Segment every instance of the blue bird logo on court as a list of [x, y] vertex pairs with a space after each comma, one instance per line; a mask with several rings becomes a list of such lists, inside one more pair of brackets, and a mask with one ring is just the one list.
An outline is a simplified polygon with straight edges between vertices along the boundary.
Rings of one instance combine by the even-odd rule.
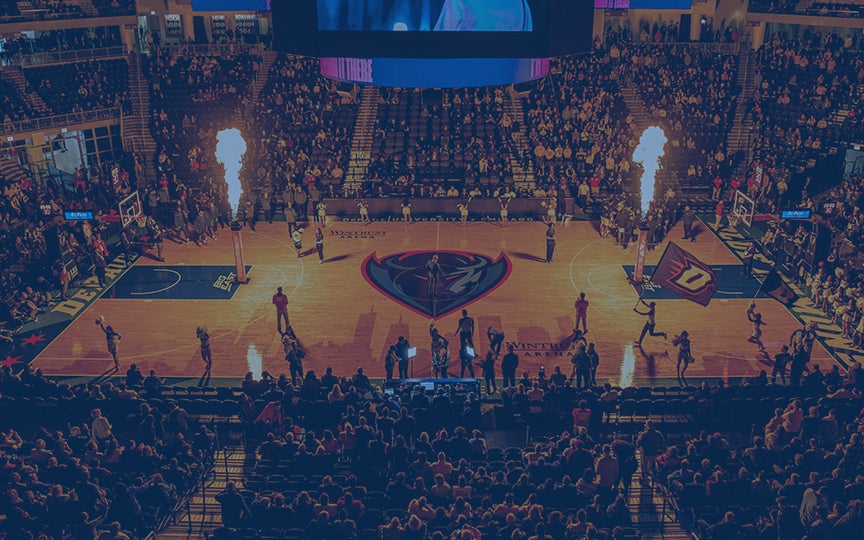
[[[512, 263], [503, 252], [495, 259], [480, 254], [454, 251], [415, 251], [417, 252], [398, 253], [379, 258], [374, 252], [362, 263], [361, 270], [366, 281], [379, 292], [407, 308], [420, 314], [435, 319], [444, 317], [489, 294], [505, 282], [512, 269]], [[433, 261], [433, 256], [437, 256], [437, 260]]]

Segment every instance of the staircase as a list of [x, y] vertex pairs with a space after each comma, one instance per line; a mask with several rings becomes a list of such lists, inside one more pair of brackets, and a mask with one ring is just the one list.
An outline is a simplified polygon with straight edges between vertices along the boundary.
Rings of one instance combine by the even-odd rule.
[[642, 132], [652, 123], [650, 114], [647, 107], [639, 94], [635, 86], [627, 86], [620, 87], [621, 95], [630, 113], [634, 119], [632, 126], [634, 133], [637, 137], [641, 136]]
[[20, 94], [27, 105], [41, 116], [48, 116], [53, 115], [53, 112], [29, 84], [23, 74], [23, 69], [19, 66], [6, 66], [0, 70], [0, 77], [10, 83], [14, 84]]
[[254, 99], [252, 101], [256, 102], [260, 95], [269, 77], [270, 70], [277, 57], [277, 53], [272, 51], [266, 50], [261, 54], [262, 58], [262, 62], [251, 85], [250, 94]]
[[154, 165], [154, 159], [157, 145], [150, 132], [149, 121], [151, 116], [150, 103], [149, 85], [143, 73], [139, 54], [134, 53], [127, 56], [129, 64], [129, 81], [130, 97], [133, 107], [133, 113], [122, 117], [122, 137], [127, 150], [140, 155], [144, 165], [145, 177], [137, 179], [138, 186], [143, 187], [149, 181], [156, 179], [156, 171]]
[[245, 469], [249, 464], [246, 459], [254, 460], [254, 455], [247, 458], [244, 447], [228, 447], [216, 453], [215, 467], [198, 488], [175, 515], [174, 522], [153, 537], [157, 540], [205, 540], [216, 529], [222, 526], [220, 505], [215, 498], [226, 486], [227, 482], [234, 482], [239, 489], [244, 488]]
[[12, 182], [20, 182], [31, 179], [30, 173], [11, 159], [8, 159], [4, 157], [0, 157], [0, 177], [3, 177]]
[[380, 90], [376, 87], [366, 86], [362, 88], [361, 101], [354, 129], [351, 148], [351, 155], [345, 182], [345, 190], [356, 189], [363, 181], [370, 162], [375, 130], [377, 123], [377, 117], [380, 100]]
[[795, 8], [795, 14], [805, 14], [808, 12], [815, 2], [815, 0], [799, 0], [799, 1]]
[[749, 165], [750, 150], [749, 145], [749, 137], [753, 122], [748, 112], [755, 92], [755, 74], [757, 70], [757, 63], [756, 52], [752, 48], [747, 35], [744, 35], [739, 53], [739, 68], [737, 78], [737, 84], [741, 91], [737, 99], [733, 124], [727, 136], [726, 147], [727, 155], [734, 155], [740, 151], [744, 152], [738, 164], [738, 175]]
[[78, 5], [79, 5], [84, 13], [89, 17], [98, 17], [99, 15], [98, 11], [95, 6], [92, 2], [92, 0], [77, 0]]
[[691, 535], [682, 528], [677, 515], [671, 504], [665, 500], [664, 495], [660, 489], [655, 487], [652, 480], [641, 480], [641, 458], [640, 460], [639, 470], [633, 475], [631, 488], [628, 494], [628, 506], [631, 512], [632, 522], [631, 526], [641, 532], [641, 540], [691, 540]]
[[518, 125], [518, 129], [513, 129], [512, 138], [514, 151], [510, 153], [511, 170], [513, 175], [515, 188], [533, 190], [536, 186], [535, 173], [532, 159], [525, 160], [519, 159], [523, 154], [533, 152], [528, 140], [524, 108], [521, 99], [511, 96], [508, 100], [508, 113], [513, 121], [514, 127]]

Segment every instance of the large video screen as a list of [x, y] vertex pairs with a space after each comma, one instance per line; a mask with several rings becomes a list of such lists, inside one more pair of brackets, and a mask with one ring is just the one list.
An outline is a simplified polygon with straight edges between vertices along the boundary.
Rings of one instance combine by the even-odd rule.
[[409, 31], [466, 32], [530, 32], [534, 30], [533, 12], [528, 0], [317, 0], [318, 26], [320, 31]]
[[594, 6], [594, 0], [272, 0], [272, 16], [276, 51], [319, 57], [342, 58], [538, 58], [589, 51], [591, 47]]

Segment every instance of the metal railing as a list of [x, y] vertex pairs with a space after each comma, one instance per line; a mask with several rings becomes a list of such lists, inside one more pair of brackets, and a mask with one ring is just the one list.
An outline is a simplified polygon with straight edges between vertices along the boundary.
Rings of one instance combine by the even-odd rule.
[[122, 111], [120, 107], [113, 107], [81, 112], [50, 116], [4, 123], [0, 129], [0, 133], [6, 135], [10, 135], [18, 133], [73, 126], [73, 125], [107, 120], [118, 119], [122, 116]]
[[229, 54], [262, 54], [266, 49], [264, 45], [260, 43], [251, 44], [239, 43], [225, 43], [223, 44], [176, 44], [162, 45], [162, 50], [166, 49], [173, 53], [188, 54], [218, 55]]
[[83, 11], [69, 12], [59, 12], [55, 13], [43, 8], [37, 8], [22, 11], [14, 15], [0, 15], [0, 24], [36, 21], [48, 21], [93, 18], [104, 18], [121, 17], [127, 19], [131, 16], [135, 15], [134, 7], [127, 13], [114, 13], [89, 15]]
[[28, 66], [58, 63], [96, 60], [114, 57], [121, 57], [125, 55], [124, 47], [120, 46], [108, 47], [50, 52], [42, 52], [27, 54], [19, 54], [11, 58], [9, 62], [12, 65]]

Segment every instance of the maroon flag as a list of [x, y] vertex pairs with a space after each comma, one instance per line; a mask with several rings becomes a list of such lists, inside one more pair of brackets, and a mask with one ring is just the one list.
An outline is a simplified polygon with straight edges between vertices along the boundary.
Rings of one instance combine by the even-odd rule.
[[670, 241], [650, 280], [655, 284], [682, 298], [707, 306], [717, 288], [716, 276], [710, 267], [685, 250]]

